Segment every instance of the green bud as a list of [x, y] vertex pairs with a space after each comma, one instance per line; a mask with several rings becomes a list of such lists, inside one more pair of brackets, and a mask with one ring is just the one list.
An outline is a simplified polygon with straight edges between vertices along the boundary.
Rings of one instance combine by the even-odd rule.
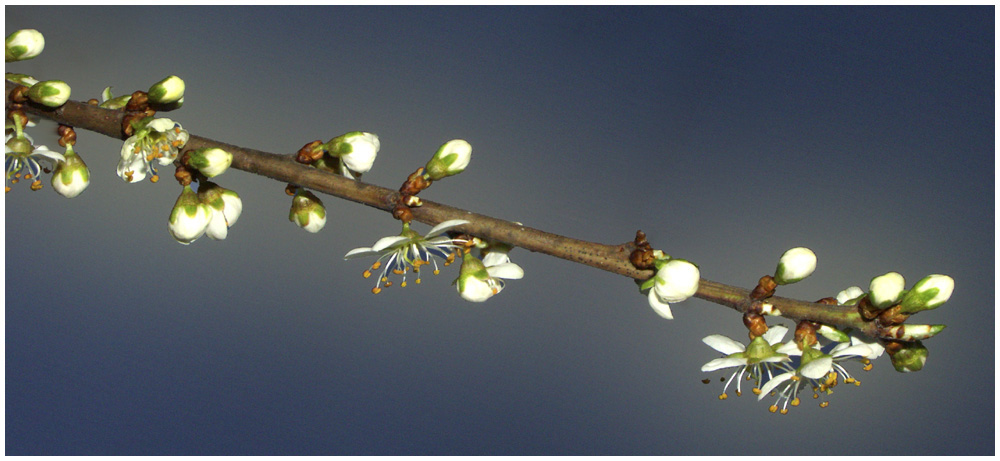
[[909, 343], [904, 343], [903, 349], [889, 356], [896, 371], [905, 373], [918, 371], [922, 369], [928, 357], [928, 349], [924, 347], [920, 341]]
[[304, 189], [300, 189], [293, 198], [293, 202], [289, 215], [289, 220], [309, 232], [315, 233], [322, 229], [325, 225], [327, 217], [325, 209], [320, 199], [310, 192]]
[[16, 83], [20, 85], [30, 87], [38, 83], [38, 80], [28, 75], [24, 74], [6, 73], [6, 80]]
[[179, 101], [183, 98], [185, 89], [185, 83], [180, 77], [172, 75], [156, 83], [150, 87], [147, 93], [150, 101], [156, 104], [171, 104]]
[[822, 325], [817, 329], [817, 333], [830, 340], [836, 342], [841, 343], [850, 342], [850, 337], [845, 333], [835, 328], [831, 327], [827, 325]]
[[467, 166], [471, 159], [472, 148], [468, 141], [457, 139], [448, 142], [442, 145], [425, 167], [424, 177], [434, 181], [450, 176], [461, 173]]
[[50, 107], [58, 107], [66, 103], [70, 97], [71, 90], [68, 84], [62, 81], [56, 80], [50, 80], [37, 83], [30, 88], [28, 92], [28, 98], [35, 102]]
[[7, 36], [5, 42], [5, 62], [19, 61], [33, 58], [39, 55], [43, 51], [45, 43], [43, 35], [38, 31], [34, 29], [21, 29]]
[[954, 281], [950, 276], [935, 274], [926, 277], [915, 284], [902, 298], [900, 312], [904, 314], [911, 314], [925, 310], [935, 309], [946, 302], [950, 297], [954, 288]]
[[196, 168], [200, 173], [209, 178], [217, 176], [225, 172], [232, 163], [233, 157], [229, 152], [219, 148], [203, 148], [189, 153], [187, 164], [191, 167]]
[[67, 198], [74, 198], [84, 191], [88, 187], [90, 180], [90, 173], [88, 168], [80, 156], [75, 153], [72, 145], [67, 145], [67, 149], [64, 158], [65, 160], [57, 163], [53, 172], [51, 180], [51, 184], [54, 190], [61, 195]]
[[123, 108], [127, 105], [131, 98], [131, 95], [126, 95], [115, 98], [111, 92], [111, 87], [109, 86], [102, 91], [102, 98], [103, 102], [98, 106], [103, 108], [115, 110]]
[[885, 337], [898, 339], [904, 341], [914, 341], [927, 339], [934, 336], [942, 331], [947, 326], [943, 325], [911, 325], [906, 324], [902, 325], [898, 325], [887, 328], [884, 334]]

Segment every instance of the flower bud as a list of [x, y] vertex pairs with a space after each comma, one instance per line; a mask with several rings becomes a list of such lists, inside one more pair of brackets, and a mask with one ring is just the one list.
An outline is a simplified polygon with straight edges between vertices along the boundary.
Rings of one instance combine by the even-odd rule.
[[36, 57], [43, 51], [45, 43], [43, 35], [38, 31], [34, 29], [21, 29], [7, 36], [5, 42], [5, 62], [17, 61], [30, 59]]
[[64, 161], [59, 161], [55, 167], [52, 174], [51, 183], [54, 190], [61, 195], [67, 198], [73, 198], [80, 194], [88, 187], [90, 180], [90, 173], [88, 168], [81, 158], [74, 151], [72, 145], [68, 145], [64, 157]]
[[300, 188], [294, 197], [289, 216], [289, 220], [307, 231], [312, 233], [316, 233], [324, 227], [326, 222], [326, 211], [320, 199], [310, 192]]
[[185, 89], [185, 83], [180, 77], [172, 75], [156, 83], [150, 87], [147, 93], [150, 102], [158, 104], [169, 104], [177, 102], [183, 98]]
[[48, 107], [58, 107], [66, 103], [70, 97], [71, 90], [69, 85], [62, 81], [56, 80], [38, 82], [30, 88], [27, 94], [30, 100]]
[[904, 373], [918, 371], [922, 369], [928, 357], [928, 351], [919, 340], [911, 343], [894, 343], [901, 345], [900, 349], [887, 347], [887, 349], [890, 353], [890, 359], [896, 371]]
[[131, 94], [118, 97], [117, 98], [113, 97], [111, 90], [112, 87], [108, 86], [102, 92], [102, 98], [103, 102], [99, 104], [99, 107], [115, 110], [124, 108], [131, 99]]
[[433, 181], [439, 180], [443, 178], [461, 173], [467, 166], [471, 159], [472, 148], [468, 141], [457, 139], [448, 142], [441, 146], [428, 163], [426, 164], [424, 176]]
[[864, 291], [860, 287], [852, 286], [838, 293], [836, 297], [838, 304], [843, 305], [847, 305], [854, 304], [860, 297], [864, 295]]
[[189, 153], [187, 165], [197, 169], [200, 173], [209, 178], [215, 177], [225, 172], [232, 163], [233, 157], [229, 152], [219, 148], [203, 148]]
[[494, 290], [495, 286], [490, 283], [491, 278], [484, 263], [470, 253], [466, 253], [463, 257], [463, 261], [460, 269], [460, 273], [456, 282], [457, 290], [462, 298], [468, 301], [475, 302], [484, 302], [498, 292], [498, 290]]
[[827, 325], [819, 325], [821, 326], [817, 329], [817, 333], [826, 338], [832, 341], [842, 343], [850, 341], [850, 336], [842, 331]]
[[196, 240], [204, 234], [212, 217], [213, 210], [199, 200], [198, 196], [188, 184], [183, 189], [175, 204], [170, 215], [168, 228], [171, 235], [179, 242], [186, 245]]
[[803, 247], [798, 247], [786, 251], [781, 257], [774, 276], [775, 282], [780, 285], [784, 285], [797, 282], [807, 277], [815, 270], [817, 262], [816, 256], [810, 249]]
[[657, 273], [650, 279], [641, 285], [641, 289], [649, 288], [648, 302], [657, 314], [667, 319], [673, 318], [669, 303], [683, 301], [692, 296], [697, 292], [700, 279], [700, 272], [696, 265], [688, 261], [679, 259], [672, 259], [668, 261], [656, 260]]
[[906, 314], [912, 314], [920, 311], [934, 309], [948, 301], [952, 293], [954, 286], [954, 281], [950, 276], [935, 274], [926, 277], [915, 284], [904, 296], [900, 303], [902, 308], [900, 312]]
[[879, 309], [885, 309], [892, 306], [898, 302], [902, 295], [905, 288], [905, 280], [901, 275], [895, 272], [890, 272], [880, 276], [876, 277], [871, 280], [869, 291], [869, 300], [873, 306]]
[[242, 202], [237, 193], [207, 181], [199, 184], [198, 199], [213, 209], [212, 218], [206, 230], [206, 235], [215, 240], [221, 240], [227, 237], [228, 229], [236, 223], [242, 211]]
[[883, 334], [884, 336], [904, 341], [911, 341], [922, 340], [930, 338], [941, 332], [947, 325], [913, 325], [905, 324], [903, 325], [898, 325], [886, 328]]
[[365, 132], [355, 131], [336, 137], [328, 142], [325, 147], [331, 156], [338, 157], [351, 172], [363, 174], [369, 171], [372, 167], [380, 147], [380, 142], [377, 135]]
[[7, 73], [5, 76], [5, 80], [24, 86], [30, 87], [38, 83], [38, 80], [28, 75], [24, 74]]

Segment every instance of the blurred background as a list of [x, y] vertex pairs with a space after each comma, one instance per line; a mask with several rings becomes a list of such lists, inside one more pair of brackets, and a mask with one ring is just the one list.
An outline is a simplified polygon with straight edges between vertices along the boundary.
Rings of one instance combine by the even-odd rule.
[[[719, 355], [700, 341], [711, 333], [746, 340], [741, 317], [730, 309], [694, 299], [673, 306], [675, 321], [658, 318], [629, 279], [521, 250], [510, 255], [527, 273], [485, 304], [464, 303], [450, 284], [458, 269], [374, 296], [361, 274], [371, 260], [342, 261], [344, 253], [400, 230], [389, 214], [324, 196], [330, 220], [318, 235], [290, 224], [285, 184], [233, 170], [217, 179], [244, 199], [244, 212], [226, 240], [179, 245], [167, 233], [167, 217], [180, 190], [164, 167], [164, 182], [127, 184], [114, 175], [122, 142], [81, 130], [77, 149], [92, 171], [91, 187], [73, 200], [18, 184], [5, 196], [6, 454], [244, 454], [497, 454], [599, 455], [710, 454], [994, 454], [995, 446], [994, 7], [984, 7], [90, 7], [5, 7], [6, 33], [32, 27], [46, 34], [42, 56], [5, 69], [70, 83], [75, 100], [97, 99], [105, 86], [125, 95], [175, 73], [188, 83], [184, 108], [168, 115], [196, 135], [271, 152], [292, 153], [307, 142], [358, 130], [378, 133], [383, 148], [366, 181], [395, 189], [447, 139], [466, 138], [475, 150], [467, 172], [434, 185], [422, 197], [569, 236], [606, 243], [626, 242], [641, 228], [655, 247], [699, 264], [704, 278], [751, 288], [791, 246], [809, 246], [820, 258], [813, 277], [778, 291], [784, 296], [815, 300], [896, 270], [911, 284], [930, 273], [949, 274], [957, 281], [950, 303], [909, 321], [949, 326], [927, 344], [931, 357], [920, 373], [899, 374], [884, 357], [866, 374], [854, 363], [862, 387], [839, 386], [825, 410], [809, 400], [782, 417], [748, 394], [719, 402], [722, 372], [702, 373], [699, 367]], [[28, 132], [41, 144], [55, 145], [54, 124], [44, 122]]]

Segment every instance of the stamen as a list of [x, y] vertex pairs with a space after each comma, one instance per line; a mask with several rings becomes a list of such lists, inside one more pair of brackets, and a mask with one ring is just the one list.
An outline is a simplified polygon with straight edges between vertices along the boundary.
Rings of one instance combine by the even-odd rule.
[[770, 406], [768, 410], [772, 413], [773, 413], [777, 412], [778, 408], [776, 404], [771, 406]]
[[800, 399], [797, 397], [793, 399], [790, 404], [793, 406], [798, 406], [800, 403]]
[[370, 270], [366, 270], [362, 272], [363, 278], [369, 278], [372, 274]]
[[150, 181], [153, 183], [157, 183], [159, 180], [159, 176], [154, 174], [150, 177]]
[[377, 286], [375, 287], [373, 287], [372, 292], [373, 294], [377, 294], [380, 293], [381, 290], [382, 289]]
[[823, 401], [825, 402], [820, 403], [820, 405], [818, 405], [822, 408], [825, 408], [829, 406], [829, 402], [827, 401]]
[[719, 400], [726, 400], [728, 397], [729, 396], [725, 393], [722, 394], [718, 396]]

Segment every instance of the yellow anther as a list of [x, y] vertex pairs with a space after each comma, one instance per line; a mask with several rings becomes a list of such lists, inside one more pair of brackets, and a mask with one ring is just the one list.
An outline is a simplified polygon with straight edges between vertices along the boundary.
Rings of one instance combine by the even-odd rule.
[[796, 397], [789, 403], [793, 406], [798, 406], [800, 403], [800, 399], [797, 397]]
[[786, 408], [782, 408], [780, 412], [783, 416], [784, 415], [788, 414], [788, 409]]
[[864, 365], [863, 370], [865, 371], [869, 371], [873, 369], [873, 363], [867, 363], [869, 364]]
[[155, 154], [151, 153], [145, 157], [145, 159], [148, 163], [149, 162], [153, 161], [156, 157]]
[[28, 173], [24, 175], [24, 179], [30, 179], [32, 178], [32, 174], [30, 173]]
[[36, 180], [31, 184], [30, 189], [34, 191], [40, 190], [43, 186], [41, 180]]
[[21, 173], [19, 172], [14, 175], [15, 178], [21, 178]]
[[377, 294], [381, 292], [381, 288], [380, 288], [376, 286], [376, 287], [373, 288], [372, 291], [373, 294]]
[[433, 273], [435, 274], [433, 275], [437, 275], [441, 272], [437, 269], [435, 269]]
[[494, 295], [498, 294], [499, 290], [500, 289], [494, 288], [492, 288], [492, 291]]
[[800, 381], [801, 378], [797, 375], [793, 375], [790, 379], [794, 381]]
[[820, 403], [819, 407], [824, 408], [828, 407], [829, 403], [828, 401], [823, 401], [825, 402]]
[[10, 192], [11, 188], [12, 187], [6, 186], [5, 187], [5, 192]]
[[393, 286], [392, 285], [392, 282], [390, 281], [384, 281], [384, 286], [389, 287]]
[[814, 392], [813, 397], [814, 399], [818, 399], [819, 395], [815, 393]]
[[368, 278], [372, 275], [371, 271], [370, 270], [367, 270], [363, 271], [363, 277], [367, 279]]
[[860, 386], [861, 384], [862, 383], [858, 380], [855, 380], [854, 383], [855, 386]]
[[381, 261], [377, 261], [373, 263], [371, 267], [371, 270], [377, 270], [381, 265]]
[[160, 179], [158, 175], [153, 175], [150, 177], [150, 181], [153, 183], [157, 183], [159, 180]]
[[849, 378], [845, 378], [844, 382], [850, 384], [850, 383], [854, 383], [856, 380], [852, 377], [847, 377]]
[[719, 400], [726, 400], [728, 397], [728, 395], [724, 393], [718, 396]]
[[381, 282], [384, 283], [388, 282], [388, 278], [383, 276], [381, 279]]
[[417, 278], [415, 281], [416, 284], [420, 284], [421, 283], [421, 279]]
[[742, 395], [741, 391], [736, 391], [736, 394], [738, 397]]
[[761, 389], [755, 387], [755, 388], [752, 389], [752, 392], [756, 395], [760, 395], [762, 391], [761, 390]]
[[176, 148], [179, 148], [182, 144], [180, 140], [176, 140], [172, 142], [171, 145]]
[[18, 183], [20, 181], [16, 178], [12, 179], [11, 178], [11, 183], [14, 184]]
[[400, 287], [404, 287], [405, 288], [407, 284], [406, 281], [402, 281], [400, 285]]
[[397, 269], [393, 269], [392, 272], [397, 275], [401, 275], [405, 274], [405, 271], [403, 270]]
[[125, 173], [126, 179], [128, 182], [132, 182], [134, 173], [133, 171], [126, 171]]
[[768, 410], [772, 413], [775, 413], [778, 409], [777, 405], [771, 405]]

